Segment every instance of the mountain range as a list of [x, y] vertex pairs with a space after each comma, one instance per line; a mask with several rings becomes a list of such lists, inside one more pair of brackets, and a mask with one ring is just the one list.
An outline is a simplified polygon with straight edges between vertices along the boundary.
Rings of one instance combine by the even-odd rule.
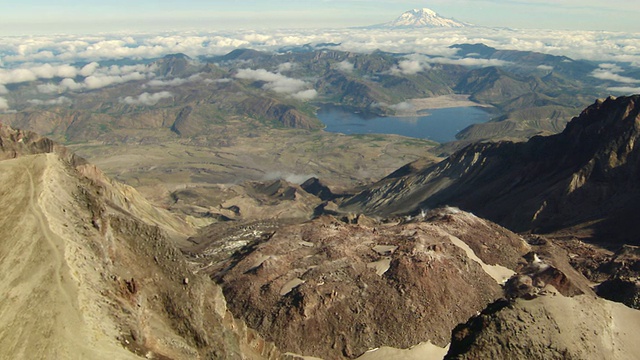
[[[156, 80], [134, 81], [85, 92], [67, 92], [64, 103], [44, 106], [51, 96], [41, 94], [39, 99], [30, 99], [39, 87], [51, 85], [45, 82], [23, 83], [13, 89], [16, 113], [0, 114], [0, 119], [8, 124], [51, 136], [59, 140], [76, 142], [96, 139], [109, 142], [129, 136], [132, 129], [168, 129], [183, 138], [215, 133], [212, 129], [231, 118], [247, 118], [253, 123], [276, 127], [307, 129], [320, 129], [323, 125], [314, 114], [319, 104], [334, 104], [381, 115], [394, 115], [394, 106], [412, 99], [452, 94], [466, 94], [475, 102], [492, 106], [496, 121], [478, 125], [460, 134], [460, 140], [478, 140], [503, 137], [526, 139], [534, 134], [559, 132], [571, 117], [601, 93], [596, 80], [588, 75], [598, 67], [586, 61], [575, 61], [565, 57], [511, 50], [499, 50], [480, 44], [460, 44], [452, 46], [469, 65], [457, 65], [455, 59], [449, 60], [427, 55], [408, 60], [403, 54], [386, 53], [379, 51], [367, 54], [325, 49], [307, 49], [274, 54], [246, 49], [236, 50], [226, 55], [195, 60], [179, 54], [170, 55], [145, 65]], [[297, 98], [284, 87], [275, 89], [274, 81], [310, 87], [312, 98], [306, 100]], [[145, 93], [148, 98], [154, 94], [163, 98], [139, 100]], [[418, 66], [422, 71], [406, 70], [403, 66]], [[486, 61], [497, 65], [482, 66]], [[287, 71], [277, 70], [288, 65]], [[260, 80], [261, 76], [274, 80]]]

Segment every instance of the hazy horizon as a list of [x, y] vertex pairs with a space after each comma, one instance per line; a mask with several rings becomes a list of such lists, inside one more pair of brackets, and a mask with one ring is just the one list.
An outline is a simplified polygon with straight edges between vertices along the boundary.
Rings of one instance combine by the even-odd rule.
[[640, 3], [606, 3], [595, 1], [553, 1], [485, 0], [479, 1], [457, 0], [450, 1], [436, 0], [427, 2], [411, 1], [363, 1], [359, 0], [339, 1], [297, 1], [289, 0], [269, 1], [187, 1], [175, 3], [164, 0], [127, 2], [120, 0], [108, 2], [70, 0], [60, 4], [38, 0], [29, 0], [13, 3], [0, 14], [0, 36], [55, 34], [86, 34], [110, 32], [145, 32], [194, 30], [207, 31], [250, 29], [260, 30], [286, 28], [341, 28], [370, 25], [390, 21], [409, 9], [426, 7], [433, 9], [442, 16], [486, 27], [507, 27], [521, 29], [582, 30], [628, 32], [640, 32], [640, 24], [636, 20], [640, 15]]

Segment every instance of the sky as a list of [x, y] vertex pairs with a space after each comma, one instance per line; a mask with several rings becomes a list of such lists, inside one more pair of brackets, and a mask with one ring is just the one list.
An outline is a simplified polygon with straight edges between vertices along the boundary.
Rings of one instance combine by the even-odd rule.
[[66, 33], [71, 34], [86, 34], [100, 32], [109, 32], [177, 30], [208, 30], [290, 28], [339, 28], [368, 25], [390, 21], [409, 9], [427, 7], [444, 16], [482, 26], [543, 29], [599, 30], [629, 32], [640, 32], [640, 0], [618, 0], [613, 2], [586, 0], [451, 0], [412, 1], [394, 0], [224, 0], [99, 0], [28, 0], [14, 1], [0, 0], [0, 36]]

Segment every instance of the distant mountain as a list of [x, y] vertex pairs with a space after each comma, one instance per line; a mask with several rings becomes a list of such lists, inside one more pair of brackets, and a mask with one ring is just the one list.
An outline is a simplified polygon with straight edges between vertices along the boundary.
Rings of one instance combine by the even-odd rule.
[[442, 17], [433, 10], [426, 8], [420, 9], [413, 9], [406, 12], [393, 21], [386, 23], [371, 26], [370, 28], [400, 28], [398, 29], [407, 28], [459, 28], [471, 25], [469, 24], [460, 22], [453, 19]]

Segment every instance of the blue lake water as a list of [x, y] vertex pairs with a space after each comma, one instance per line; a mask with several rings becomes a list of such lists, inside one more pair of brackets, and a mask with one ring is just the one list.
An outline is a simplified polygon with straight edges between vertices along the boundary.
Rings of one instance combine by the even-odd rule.
[[349, 134], [396, 134], [410, 137], [427, 139], [442, 143], [455, 140], [455, 135], [460, 131], [470, 125], [488, 121], [492, 115], [477, 107], [463, 107], [427, 110], [428, 115], [413, 117], [381, 117], [357, 113], [347, 108], [332, 106], [322, 106], [316, 115], [326, 126], [325, 131]]

